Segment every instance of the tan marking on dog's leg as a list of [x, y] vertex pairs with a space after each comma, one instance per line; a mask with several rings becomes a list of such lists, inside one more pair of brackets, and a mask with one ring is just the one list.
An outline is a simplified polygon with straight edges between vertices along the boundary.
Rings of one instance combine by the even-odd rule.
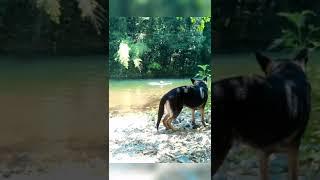
[[261, 180], [269, 180], [268, 169], [268, 164], [269, 154], [265, 152], [261, 152], [259, 153], [260, 159], [260, 172]]
[[169, 118], [173, 116], [173, 113], [170, 105], [170, 101], [169, 103], [168, 99], [164, 105], [164, 107], [166, 115], [164, 119], [163, 118], [163, 123], [167, 130], [170, 129], [169, 122]]
[[200, 108], [201, 114], [201, 121], [204, 127], [206, 127], [206, 124], [204, 118], [204, 107], [202, 108]]
[[288, 151], [288, 164], [289, 168], [288, 169], [289, 171], [288, 176], [289, 174], [289, 179], [292, 180], [298, 180], [298, 171], [299, 167], [298, 156], [298, 149], [295, 147], [290, 147]]
[[170, 106], [170, 102], [167, 100], [164, 105], [164, 110], [165, 114], [167, 114], [171, 115], [172, 113], [171, 107]]
[[163, 119], [163, 124], [167, 130], [168, 129], [169, 129], [168, 125], [167, 124], [167, 120], [169, 116], [167, 113]]
[[174, 131], [178, 130], [177, 129], [173, 127], [172, 122], [174, 120], [174, 116], [173, 118], [172, 116], [168, 118], [167, 123], [168, 121], [168, 126]]

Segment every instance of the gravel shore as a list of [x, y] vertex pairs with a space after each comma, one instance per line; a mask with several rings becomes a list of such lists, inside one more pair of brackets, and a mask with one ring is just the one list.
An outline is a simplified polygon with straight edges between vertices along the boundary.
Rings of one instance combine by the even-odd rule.
[[155, 125], [156, 114], [150, 114], [139, 113], [135, 114], [125, 114], [124, 116], [114, 115], [116, 116], [110, 115], [109, 124], [109, 157], [111, 163], [125, 162], [128, 163], [209, 163], [211, 159], [211, 113], [207, 112], [206, 116], [207, 126], [205, 127], [201, 126], [200, 113], [196, 112], [196, 124], [200, 127], [196, 129], [192, 129], [191, 124], [191, 111], [185, 108], [173, 123], [178, 130], [177, 131], [165, 130], [164, 126], [160, 123], [159, 131], [156, 130]]

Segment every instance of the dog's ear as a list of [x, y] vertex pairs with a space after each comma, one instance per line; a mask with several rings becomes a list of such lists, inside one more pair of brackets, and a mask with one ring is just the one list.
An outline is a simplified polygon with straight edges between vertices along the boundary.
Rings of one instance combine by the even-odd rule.
[[294, 61], [298, 62], [300, 65], [306, 65], [308, 61], [308, 50], [309, 49], [305, 48], [301, 50], [297, 53], [297, 54], [294, 59]]
[[207, 82], [207, 77], [205, 77], [204, 76], [203, 81]]
[[272, 60], [268, 57], [265, 56], [258, 52], [255, 53], [256, 57], [256, 58], [260, 66], [265, 73], [268, 73], [268, 69], [272, 63]]
[[195, 80], [196, 79], [192, 78], [191, 79], [192, 84], [194, 84]]

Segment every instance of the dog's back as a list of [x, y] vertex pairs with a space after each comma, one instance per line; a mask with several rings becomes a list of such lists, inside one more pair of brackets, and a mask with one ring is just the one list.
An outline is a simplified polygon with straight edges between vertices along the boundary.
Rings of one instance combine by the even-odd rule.
[[310, 96], [310, 86], [303, 76], [305, 74], [301, 74], [299, 79], [288, 79], [282, 76], [274, 76], [266, 78], [258, 76], [246, 77], [236, 77], [226, 79], [213, 83], [214, 92], [213, 96], [214, 104], [214, 118], [221, 121], [217, 122], [216, 128], [221, 123], [225, 124], [226, 128], [232, 129], [233, 133], [244, 141], [255, 146], [264, 147], [273, 143], [281, 140], [297, 131], [302, 133], [307, 122], [310, 109], [309, 94]]
[[310, 106], [310, 94], [311, 88], [304, 71], [304, 66], [306, 62], [306, 52], [301, 52], [293, 61], [279, 62], [271, 64], [267, 58], [257, 53], [258, 61], [267, 77], [257, 76], [240, 76], [224, 79], [213, 83], [213, 121], [214, 126], [213, 133], [213, 175], [222, 163], [230, 148], [234, 139], [238, 139], [250, 145], [259, 149], [263, 149], [286, 140], [289, 137], [293, 138], [292, 142], [296, 143], [299, 147], [301, 137], [305, 130], [309, 118]]

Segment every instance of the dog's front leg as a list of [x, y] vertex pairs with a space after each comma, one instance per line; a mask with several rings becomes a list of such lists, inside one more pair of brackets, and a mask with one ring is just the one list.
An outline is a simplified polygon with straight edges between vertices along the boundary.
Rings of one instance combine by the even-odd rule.
[[204, 120], [204, 107], [202, 107], [201, 109], [200, 107], [201, 115], [201, 120], [204, 127], [206, 127], [206, 124]]
[[259, 154], [260, 158], [259, 156], [260, 162], [260, 172], [261, 180], [269, 180], [268, 168], [268, 164], [269, 160], [268, 162], [269, 157], [269, 153], [261, 151]]
[[194, 130], [196, 128], [195, 119], [195, 109], [191, 109], [192, 111], [192, 126]]
[[288, 153], [288, 157], [289, 171], [288, 176], [289, 174], [289, 180], [298, 180], [298, 162], [299, 164], [298, 159], [298, 147], [290, 147]]

